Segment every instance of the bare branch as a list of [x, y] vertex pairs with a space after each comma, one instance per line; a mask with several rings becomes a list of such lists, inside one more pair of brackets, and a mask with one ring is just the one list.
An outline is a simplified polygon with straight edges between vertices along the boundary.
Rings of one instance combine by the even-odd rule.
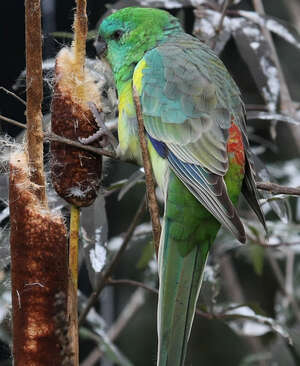
[[273, 183], [269, 182], [256, 182], [256, 184], [257, 188], [261, 190], [268, 191], [273, 194], [282, 194], [287, 195], [300, 196], [300, 188], [296, 188], [283, 186]]
[[18, 95], [2, 86], [0, 86], [0, 90], [2, 90], [8, 94], [12, 96], [22, 103], [22, 104], [26, 106], [26, 102], [20, 97]]
[[[109, 157], [113, 159], [117, 159], [116, 155], [113, 151], [109, 151], [104, 149], [98, 148], [91, 146], [83, 144], [79, 142], [62, 137], [50, 132], [44, 132], [43, 135], [45, 140], [61, 142], [71, 146], [79, 148], [83, 150], [89, 151], [97, 155], [103, 155]], [[9, 118], [2, 115], [0, 115], [0, 120], [2, 120], [9, 123], [24, 129], [27, 129], [27, 126], [24, 124], [15, 120]]]
[[99, 148], [98, 148], [91, 146], [82, 144], [79, 142], [65, 138], [49, 132], [44, 132], [44, 137], [49, 140], [60, 142], [75, 147], [77, 147], [84, 150], [89, 151], [97, 155], [103, 155], [109, 157], [113, 159], [117, 159], [116, 155], [114, 152]]
[[215, 32], [215, 35], [212, 44], [212, 49], [215, 49], [217, 41], [219, 35], [222, 30], [223, 25], [226, 13], [228, 6], [230, 6], [232, 2], [232, 0], [224, 0], [221, 16], [219, 23]]
[[107, 286], [112, 285], [127, 285], [136, 287], [140, 287], [146, 290], [154, 293], [158, 295], [158, 290], [149, 286], [148, 286], [145, 284], [144, 283], [133, 280], [127, 279], [121, 279], [117, 280], [109, 279], [108, 280], [106, 284]]
[[266, 256], [270, 264], [279, 286], [283, 294], [287, 296], [291, 304], [294, 313], [296, 318], [297, 318], [298, 322], [300, 322], [300, 309], [297, 302], [292, 294], [287, 293], [285, 286], [285, 280], [280, 268], [279, 264], [270, 251], [266, 251]]
[[2, 115], [0, 115], [0, 120], [2, 120], [10, 124], [12, 124], [18, 127], [27, 129], [27, 127], [24, 123], [23, 125], [22, 123], [10, 118], [6, 117]]
[[154, 242], [156, 253], [158, 255], [159, 244], [161, 232], [161, 228], [159, 212], [159, 208], [155, 192], [155, 185], [152, 172], [152, 167], [148, 150], [147, 142], [145, 134], [143, 118], [142, 113], [141, 106], [138, 93], [133, 85], [133, 97], [136, 109], [137, 118], [139, 127], [138, 130], [140, 140], [140, 144], [142, 152], [143, 163], [145, 171], [145, 177], [147, 192], [148, 201], [150, 214], [152, 223]]
[[[275, 63], [278, 73], [280, 84], [281, 107], [281, 110], [287, 112], [292, 115], [295, 115], [295, 110], [290, 94], [281, 66], [276, 50], [270, 31], [266, 28], [262, 26], [262, 31], [266, 39], [270, 46], [272, 54], [272, 57]], [[265, 15], [264, 8], [261, 0], [253, 0], [253, 5], [255, 10], [258, 14]]]
[[[127, 325], [134, 315], [138, 310], [144, 303], [145, 299], [144, 298], [144, 290], [141, 288], [137, 288], [130, 298], [129, 300], [116, 320], [109, 329], [107, 334], [108, 339], [113, 342]], [[81, 366], [92, 366], [96, 364], [102, 356], [103, 352], [98, 347], [94, 349], [82, 363]]]

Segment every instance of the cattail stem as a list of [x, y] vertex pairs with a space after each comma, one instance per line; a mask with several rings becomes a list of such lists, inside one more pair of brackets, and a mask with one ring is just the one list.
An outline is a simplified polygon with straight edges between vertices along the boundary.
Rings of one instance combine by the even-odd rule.
[[86, 0], [76, 0], [76, 10], [73, 27], [74, 31], [74, 40], [72, 45], [73, 53], [74, 53], [76, 70], [74, 70], [77, 78], [78, 78], [79, 83], [77, 83], [77, 91], [76, 95], [80, 100], [84, 100], [84, 90], [85, 90], [83, 82], [84, 80], [84, 70], [86, 51], [86, 40], [88, 28], [87, 23], [86, 4]]
[[29, 166], [31, 177], [31, 181], [37, 185], [35, 189], [43, 205], [47, 206], [45, 186], [45, 180], [43, 162], [43, 141], [42, 118], [41, 107], [43, 96], [42, 60], [42, 47], [41, 24], [41, 15], [40, 0], [25, 0], [25, 22], [26, 44], [26, 74], [27, 106], [26, 114], [27, 120], [27, 146]]
[[73, 356], [73, 360], [74, 366], [79, 366], [79, 344], [78, 321], [78, 299], [77, 295], [78, 283], [78, 248], [79, 236], [80, 214], [80, 210], [76, 205], [71, 205], [70, 216], [70, 226], [69, 249], [69, 273], [68, 300], [68, 317], [70, 320], [70, 324], [69, 333], [71, 341]]
[[78, 252], [79, 230], [80, 212], [79, 208], [74, 205], [71, 205], [70, 231], [69, 250], [69, 266], [71, 274], [71, 277], [75, 288], [77, 288], [78, 278]]

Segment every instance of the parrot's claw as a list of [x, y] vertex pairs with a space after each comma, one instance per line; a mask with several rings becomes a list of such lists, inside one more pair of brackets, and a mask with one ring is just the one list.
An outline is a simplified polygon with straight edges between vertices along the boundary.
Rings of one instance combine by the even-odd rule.
[[103, 112], [99, 112], [94, 102], [89, 102], [88, 104], [91, 111], [99, 128], [99, 130], [94, 133], [94, 134], [86, 138], [79, 138], [79, 141], [83, 144], [90, 144], [96, 141], [98, 141], [101, 147], [106, 147], [110, 144], [113, 148], [113, 150], [117, 150], [118, 143], [116, 139], [112, 133], [106, 126], [104, 122], [103, 123], [104, 116]]

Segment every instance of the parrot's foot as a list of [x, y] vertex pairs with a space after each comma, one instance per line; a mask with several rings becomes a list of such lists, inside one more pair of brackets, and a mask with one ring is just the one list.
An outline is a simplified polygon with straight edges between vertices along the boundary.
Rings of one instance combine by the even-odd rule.
[[86, 138], [79, 138], [79, 141], [83, 144], [87, 145], [92, 143], [96, 141], [98, 141], [101, 147], [106, 147], [110, 144], [112, 148], [115, 152], [118, 146], [118, 143], [116, 139], [112, 133], [106, 126], [104, 122], [103, 123], [104, 116], [103, 112], [99, 112], [94, 102], [88, 102], [90, 110], [92, 113], [99, 128], [94, 134]]

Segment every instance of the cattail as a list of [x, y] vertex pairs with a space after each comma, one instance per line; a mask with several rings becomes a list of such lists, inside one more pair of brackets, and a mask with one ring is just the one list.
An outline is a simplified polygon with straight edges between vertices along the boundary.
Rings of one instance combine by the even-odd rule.
[[[52, 102], [52, 132], [60, 136], [76, 141], [80, 138], [86, 138], [94, 134], [98, 129], [97, 124], [88, 103], [93, 102], [101, 111], [99, 92], [91, 75], [85, 70], [79, 68], [74, 52], [73, 48], [63, 48], [59, 53], [56, 60], [54, 94]], [[96, 197], [100, 185], [101, 175], [101, 157], [93, 155], [92, 153], [58, 142], [51, 142], [51, 149], [52, 158], [51, 171], [53, 185], [58, 194], [71, 204], [79, 207], [91, 205]]]
[[9, 190], [11, 229], [10, 241], [11, 247], [11, 264], [13, 323], [13, 346], [14, 364], [18, 366], [41, 365], [60, 365], [63, 359], [60, 354], [61, 346], [56, 334], [56, 327], [53, 317], [56, 312], [55, 299], [55, 293], [60, 292], [66, 294], [68, 289], [67, 233], [63, 218], [59, 215], [51, 213], [42, 203], [36, 185], [29, 178], [29, 170], [27, 153], [16, 153], [11, 156], [10, 163], [10, 177]]

